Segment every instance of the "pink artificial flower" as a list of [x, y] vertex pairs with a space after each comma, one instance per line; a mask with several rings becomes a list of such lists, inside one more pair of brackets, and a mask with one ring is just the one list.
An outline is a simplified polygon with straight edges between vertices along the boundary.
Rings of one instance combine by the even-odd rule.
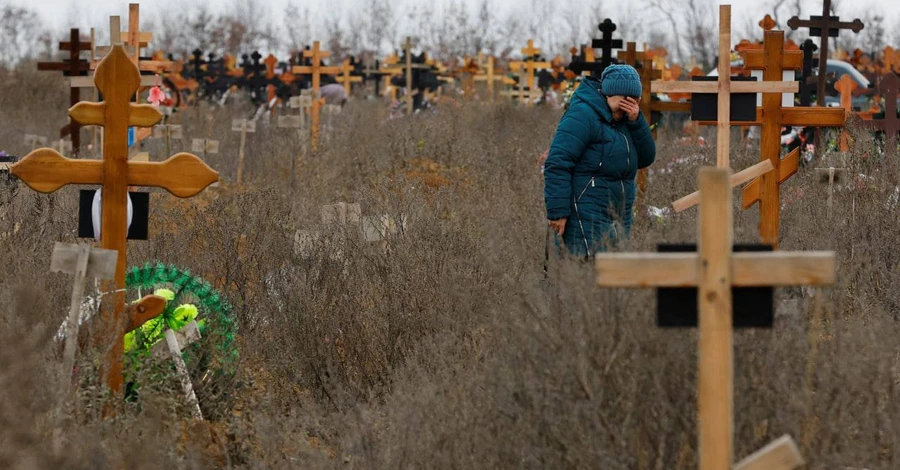
[[166, 100], [166, 95], [157, 85], [151, 88], [148, 99], [148, 102], [157, 107], [164, 101]]

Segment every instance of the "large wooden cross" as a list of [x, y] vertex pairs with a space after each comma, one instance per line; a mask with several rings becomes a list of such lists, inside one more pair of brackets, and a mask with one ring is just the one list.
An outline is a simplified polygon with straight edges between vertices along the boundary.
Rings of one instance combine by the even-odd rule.
[[880, 87], [885, 114], [883, 119], [878, 120], [874, 119], [863, 121], [864, 126], [870, 129], [884, 132], [884, 140], [885, 144], [884, 153], [885, 157], [893, 157], [897, 152], [897, 137], [900, 130], [900, 119], [897, 114], [898, 110], [897, 104], [898, 96], [900, 93], [900, 77], [891, 71], [881, 79]]
[[118, 254], [114, 283], [104, 285], [104, 291], [108, 293], [102, 301], [100, 318], [103, 328], [96, 342], [107, 352], [103, 368], [105, 384], [116, 393], [122, 389], [123, 335], [134, 319], [122, 316], [125, 309], [126, 225], [127, 187], [132, 186], [150, 186], [164, 188], [177, 197], [186, 198], [196, 195], [209, 185], [218, 181], [218, 174], [193, 154], [179, 153], [162, 162], [128, 162], [127, 127], [151, 127], [160, 121], [163, 116], [153, 106], [133, 104], [130, 100], [140, 86], [140, 74], [121, 44], [117, 44], [100, 63], [94, 76], [97, 87], [103, 95], [105, 101], [99, 103], [81, 102], [69, 109], [69, 116], [83, 125], [96, 125], [106, 128], [102, 160], [70, 160], [51, 149], [44, 148], [33, 151], [19, 162], [10, 166], [10, 172], [18, 177], [34, 190], [45, 193], [53, 192], [69, 184], [102, 184], [101, 235], [101, 248], [117, 250]]
[[811, 16], [809, 20], [800, 20], [798, 16], [794, 16], [788, 20], [787, 25], [793, 30], [803, 27], [810, 30], [809, 36], [820, 37], [819, 58], [820, 69], [819, 67], [817, 90], [817, 106], [825, 106], [825, 95], [829, 38], [836, 37], [841, 29], [848, 29], [858, 34], [864, 26], [859, 18], [851, 22], [841, 22], [838, 16], [831, 16], [831, 0], [823, 0], [823, 12], [821, 16]]
[[729, 57], [731, 52], [731, 5], [720, 5], [719, 35], [718, 52], [720, 60], [718, 62], [718, 82], [699, 82], [655, 81], [651, 83], [652, 91], [660, 93], [717, 93], [717, 168], [729, 168], [731, 113], [731, 93], [795, 93], [798, 87], [796, 82], [732, 82]]
[[[742, 207], [747, 210], [758, 201], [760, 202], [760, 220], [759, 231], [762, 242], [777, 246], [780, 222], [780, 185], [799, 170], [799, 149], [781, 159], [781, 126], [828, 127], [843, 127], [845, 120], [844, 110], [837, 108], [783, 108], [781, 95], [764, 93], [762, 107], [757, 109], [757, 122], [761, 126], [760, 157], [761, 161], [772, 161], [774, 172], [766, 173], [751, 182], [744, 188], [742, 196]], [[745, 67], [749, 70], [763, 70], [763, 83], [771, 83], [782, 79], [784, 70], [798, 70], [802, 68], [803, 54], [799, 51], [785, 51], [784, 46], [784, 31], [767, 31], [764, 36], [764, 49], [744, 52]]]
[[[70, 77], [87, 76], [90, 68], [89, 61], [80, 58], [81, 52], [91, 51], [92, 44], [81, 40], [79, 28], [71, 28], [69, 41], [59, 43], [59, 50], [64, 51], [69, 51], [69, 58], [60, 62], [39, 62], [36, 67], [41, 71], [62, 71], [64, 76]], [[60, 138], [71, 135], [73, 151], [77, 156], [80, 149], [80, 132], [81, 126], [76, 122], [70, 119], [69, 123], [60, 130]], [[70, 107], [80, 102], [80, 89], [76, 87], [70, 87]]]
[[[292, 66], [292, 73], [299, 74], [311, 75], [311, 88], [316, 96], [320, 96], [321, 79], [321, 75], [325, 74], [330, 75], [337, 75], [341, 73], [341, 68], [336, 66], [326, 66], [322, 64], [322, 60], [330, 56], [331, 52], [320, 50], [320, 41], [314, 41], [312, 49], [303, 50], [302, 58], [310, 60], [310, 65], [306, 66]], [[311, 108], [311, 135], [310, 142], [312, 150], [318, 149], [320, 115], [322, 107], [324, 103], [322, 99], [314, 99]]]
[[[699, 182], [701, 198], [698, 222], [698, 253], [623, 253], [595, 255], [597, 285], [604, 287], [697, 287], [699, 311], [698, 379], [699, 470], [725, 470], [733, 468], [733, 356], [732, 287], [817, 285], [832, 284], [835, 279], [835, 256], [833, 252], [755, 252], [733, 253], [733, 218], [729, 177], [727, 169], [706, 167], [700, 169]], [[774, 465], [750, 467], [741, 462], [735, 468], [763, 468], [767, 470], [792, 469], [803, 462], [796, 452], [789, 461]], [[755, 453], [753, 459], [767, 460]]]

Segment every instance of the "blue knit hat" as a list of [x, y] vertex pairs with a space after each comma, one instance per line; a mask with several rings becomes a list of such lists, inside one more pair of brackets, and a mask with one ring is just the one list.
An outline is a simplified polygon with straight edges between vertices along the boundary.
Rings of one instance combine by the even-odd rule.
[[631, 65], [617, 64], [606, 66], [601, 75], [601, 86], [603, 94], [607, 96], [617, 96], [640, 97], [642, 94], [642, 87], [640, 78], [636, 70]]

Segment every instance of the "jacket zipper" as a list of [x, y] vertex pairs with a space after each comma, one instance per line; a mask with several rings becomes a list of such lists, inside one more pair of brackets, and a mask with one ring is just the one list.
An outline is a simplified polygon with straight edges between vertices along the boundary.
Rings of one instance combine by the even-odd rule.
[[[626, 144], [626, 151], [627, 149], [626, 157], [627, 167], [630, 172], [630, 145], [627, 138], [624, 134], [617, 130], [617, 131], [623, 138]], [[621, 188], [622, 186], [623, 202], [625, 199], [625, 194], [624, 181], [620, 179]]]

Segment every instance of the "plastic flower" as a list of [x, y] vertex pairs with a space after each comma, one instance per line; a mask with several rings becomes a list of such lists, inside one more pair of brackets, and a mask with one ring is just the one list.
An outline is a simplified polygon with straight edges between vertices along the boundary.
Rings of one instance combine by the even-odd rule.
[[148, 102], [157, 107], [167, 99], [165, 93], [157, 85], [151, 88], [149, 93]]

